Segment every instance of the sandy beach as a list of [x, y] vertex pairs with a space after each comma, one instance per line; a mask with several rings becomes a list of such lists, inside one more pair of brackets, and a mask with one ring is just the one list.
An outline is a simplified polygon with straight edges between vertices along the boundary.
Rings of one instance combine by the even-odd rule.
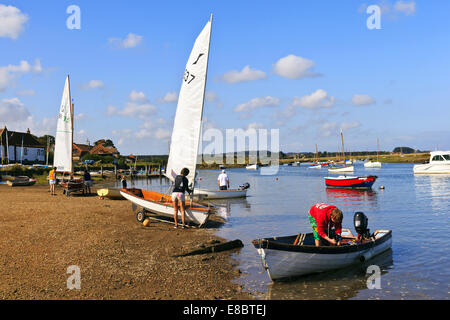
[[[0, 242], [0, 299], [151, 299], [178, 300], [253, 299], [250, 295], [244, 292], [235, 280], [240, 272], [230, 257], [230, 251], [181, 257], [174, 257], [217, 241], [225, 241], [213, 235], [213, 228], [180, 230], [167, 223], [153, 222], [147, 228], [137, 223], [129, 201], [99, 200], [97, 196], [63, 196], [62, 189], [57, 188], [58, 196], [50, 196], [47, 186], [38, 185], [31, 187], [10, 187], [0, 184], [0, 221], [1, 225]], [[67, 281], [71, 275], [67, 273], [67, 268], [73, 265], [80, 267], [81, 289], [68, 290]]]

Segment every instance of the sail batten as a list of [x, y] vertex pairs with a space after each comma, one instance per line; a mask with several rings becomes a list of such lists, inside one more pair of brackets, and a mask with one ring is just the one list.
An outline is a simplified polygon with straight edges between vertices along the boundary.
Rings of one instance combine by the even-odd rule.
[[194, 183], [202, 120], [209, 54], [212, 18], [206, 25], [197, 38], [186, 65], [179, 96], [172, 134], [168, 162], [165, 174], [172, 182], [183, 168], [187, 168], [191, 171], [187, 177], [189, 183]]
[[57, 124], [57, 128], [55, 140], [54, 163], [57, 172], [72, 172], [72, 156], [73, 122], [73, 113], [70, 94], [70, 83], [69, 76], [67, 76], [63, 92]]

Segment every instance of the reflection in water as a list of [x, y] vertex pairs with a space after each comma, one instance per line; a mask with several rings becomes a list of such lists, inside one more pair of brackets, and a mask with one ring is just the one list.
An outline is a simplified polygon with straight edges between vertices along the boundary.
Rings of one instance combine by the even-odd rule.
[[450, 207], [450, 188], [448, 187], [450, 184], [450, 175], [414, 175], [416, 196], [420, 198], [427, 194], [431, 194], [431, 204], [434, 210], [432, 211], [436, 214], [441, 213], [446, 213], [448, 208]]
[[377, 201], [377, 192], [372, 190], [358, 190], [352, 189], [326, 188], [326, 193], [327, 201], [331, 203], [336, 203], [334, 202], [341, 203], [354, 204], [363, 203], [368, 204], [371, 206], [375, 206]]
[[244, 210], [246, 211], [250, 211], [251, 207], [250, 203], [248, 202], [246, 198], [234, 198], [230, 199], [223, 199], [209, 200], [202, 203], [214, 206], [216, 210], [215, 213], [218, 216], [228, 221], [231, 217], [231, 212], [233, 207], [240, 211]]
[[271, 300], [288, 300], [309, 299], [313, 300], [318, 299], [331, 299], [335, 300], [348, 299], [355, 297], [360, 291], [367, 288], [367, 278], [372, 274], [366, 274], [367, 268], [371, 265], [376, 265], [380, 267], [382, 277], [390, 268], [393, 264], [393, 257], [392, 250], [388, 250], [363, 264], [356, 265], [343, 269], [332, 272], [316, 274], [299, 278], [297, 280], [286, 282], [275, 282], [270, 284], [267, 293], [266, 299]]

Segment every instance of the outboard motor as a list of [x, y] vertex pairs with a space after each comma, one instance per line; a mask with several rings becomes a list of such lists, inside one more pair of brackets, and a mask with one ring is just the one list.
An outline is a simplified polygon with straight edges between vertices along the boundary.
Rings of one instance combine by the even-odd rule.
[[244, 184], [239, 186], [239, 187], [241, 190], [245, 190], [250, 188], [250, 184], [248, 183], [244, 183]]
[[368, 227], [368, 219], [366, 215], [362, 212], [356, 212], [354, 216], [354, 225], [355, 229], [358, 234], [357, 240], [360, 241], [371, 238], [370, 237], [370, 229], [366, 228]]

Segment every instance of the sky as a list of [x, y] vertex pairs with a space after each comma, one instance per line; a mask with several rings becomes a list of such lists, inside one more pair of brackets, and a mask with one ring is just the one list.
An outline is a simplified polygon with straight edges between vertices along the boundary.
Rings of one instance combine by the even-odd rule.
[[[55, 134], [57, 117], [66, 76], [70, 75], [72, 96], [75, 106], [75, 142], [82, 143], [111, 138], [122, 154], [167, 154], [180, 87], [186, 63], [196, 38], [213, 13], [213, 21], [204, 112], [203, 130], [250, 129], [278, 129], [280, 150], [284, 152], [304, 152], [316, 150], [334, 152], [340, 148], [340, 130], [344, 136], [346, 152], [376, 150], [378, 138], [381, 150], [391, 151], [399, 145], [422, 150], [450, 149], [450, 60], [450, 1], [389, 0], [295, 1], [101, 1], [5, 1], [0, 0], [0, 126], [17, 131], [25, 131], [28, 127], [34, 135]], [[379, 8], [380, 16], [366, 10], [372, 4]], [[80, 14], [71, 9], [76, 5]]]

